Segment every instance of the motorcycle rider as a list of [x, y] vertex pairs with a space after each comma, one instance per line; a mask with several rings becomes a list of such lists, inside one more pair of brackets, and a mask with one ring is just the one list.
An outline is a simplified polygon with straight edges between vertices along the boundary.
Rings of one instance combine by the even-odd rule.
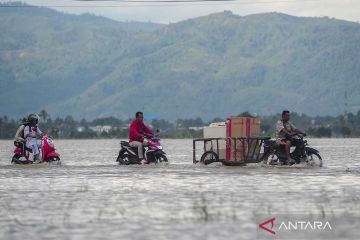
[[146, 163], [146, 160], [144, 158], [143, 151], [143, 147], [148, 146], [148, 143], [145, 138], [144, 140], [143, 133], [153, 135], [152, 130], [144, 124], [143, 119], [144, 119], [143, 114], [142, 112], [136, 112], [135, 117], [137, 118], [132, 121], [130, 126], [129, 141], [130, 146], [139, 148], [138, 149], [138, 156], [141, 161], [142, 165]]
[[296, 128], [290, 121], [290, 113], [287, 109], [282, 112], [282, 118], [276, 122], [276, 137], [279, 143], [282, 139], [286, 141], [285, 149], [287, 157], [288, 164], [291, 165], [295, 163], [296, 163], [296, 161], [290, 157], [290, 148], [292, 145], [296, 145], [296, 141], [298, 141], [293, 137], [298, 134], [306, 135], [306, 134]]
[[20, 147], [22, 150], [22, 155], [25, 155], [25, 143], [24, 130], [25, 128], [28, 124], [28, 122], [26, 118], [25, 117], [22, 121], [22, 123], [18, 128], [15, 135], [14, 140], [14, 144], [16, 147]]
[[37, 139], [43, 136], [43, 134], [40, 130], [37, 125], [39, 120], [39, 117], [35, 114], [30, 114], [28, 117], [28, 123], [29, 123], [24, 129], [24, 135], [26, 142], [26, 147], [30, 148], [32, 151], [34, 157], [33, 161], [34, 159], [35, 162], [40, 160], [40, 154], [41, 142]]

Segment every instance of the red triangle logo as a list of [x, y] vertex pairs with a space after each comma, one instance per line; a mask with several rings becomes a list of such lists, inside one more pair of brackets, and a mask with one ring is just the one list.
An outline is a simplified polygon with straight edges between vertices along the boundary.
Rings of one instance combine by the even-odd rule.
[[[275, 222], [275, 217], [272, 218], [266, 221], [259, 224], [259, 227], [264, 230], [274, 235], [275, 235], [275, 231], [272, 230], [273, 226], [274, 228]], [[271, 228], [266, 227], [265, 225], [269, 224], [270, 222], [271, 224]]]

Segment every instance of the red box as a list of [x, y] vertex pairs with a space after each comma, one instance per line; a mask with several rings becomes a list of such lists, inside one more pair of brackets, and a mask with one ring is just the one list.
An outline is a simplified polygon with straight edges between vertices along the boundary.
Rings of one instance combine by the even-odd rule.
[[235, 146], [235, 141], [231, 138], [252, 137], [258, 137], [260, 134], [260, 118], [244, 117], [232, 117], [227, 119], [226, 124], [226, 132], [227, 138], [226, 151], [226, 160], [245, 160], [245, 156], [248, 148], [246, 142], [238, 140], [236, 142], [236, 149]]

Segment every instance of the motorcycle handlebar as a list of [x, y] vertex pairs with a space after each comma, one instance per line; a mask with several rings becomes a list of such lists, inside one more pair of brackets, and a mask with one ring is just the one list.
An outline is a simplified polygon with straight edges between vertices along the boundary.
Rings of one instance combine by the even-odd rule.
[[307, 136], [306, 133], [301, 134], [303, 133], [298, 133], [293, 135], [294, 136], [295, 136], [301, 139], [302, 139]]
[[149, 138], [157, 137], [161, 134], [160, 133], [150, 134], [144, 133], [143, 136], [146, 137], [151, 137]]

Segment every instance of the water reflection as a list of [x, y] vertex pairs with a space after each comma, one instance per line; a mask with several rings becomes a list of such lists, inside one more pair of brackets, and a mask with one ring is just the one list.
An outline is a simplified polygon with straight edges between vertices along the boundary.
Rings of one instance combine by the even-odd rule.
[[0, 233], [5, 239], [34, 238], [73, 239], [100, 238], [136, 239], [256, 239], [258, 232], [258, 216], [270, 216], [282, 214], [301, 214], [306, 216], [317, 215], [333, 218], [349, 224], [338, 224], [336, 232], [326, 235], [313, 235], [309, 238], [337, 239], [337, 233], [346, 232], [343, 239], [355, 239], [357, 231], [356, 226], [359, 221], [360, 172], [359, 153], [360, 139], [330, 139], [320, 140], [312, 139], [310, 144], [321, 151], [326, 167], [322, 168], [287, 167], [265, 167], [257, 165], [249, 165], [245, 167], [226, 167], [219, 164], [204, 166], [192, 164], [192, 140], [162, 140], [170, 161], [170, 165], [132, 166], [118, 166], [115, 161], [119, 148], [118, 140], [57, 140], [56, 145], [64, 164], [60, 166], [13, 166], [9, 165], [12, 150], [11, 141], [0, 141]]

